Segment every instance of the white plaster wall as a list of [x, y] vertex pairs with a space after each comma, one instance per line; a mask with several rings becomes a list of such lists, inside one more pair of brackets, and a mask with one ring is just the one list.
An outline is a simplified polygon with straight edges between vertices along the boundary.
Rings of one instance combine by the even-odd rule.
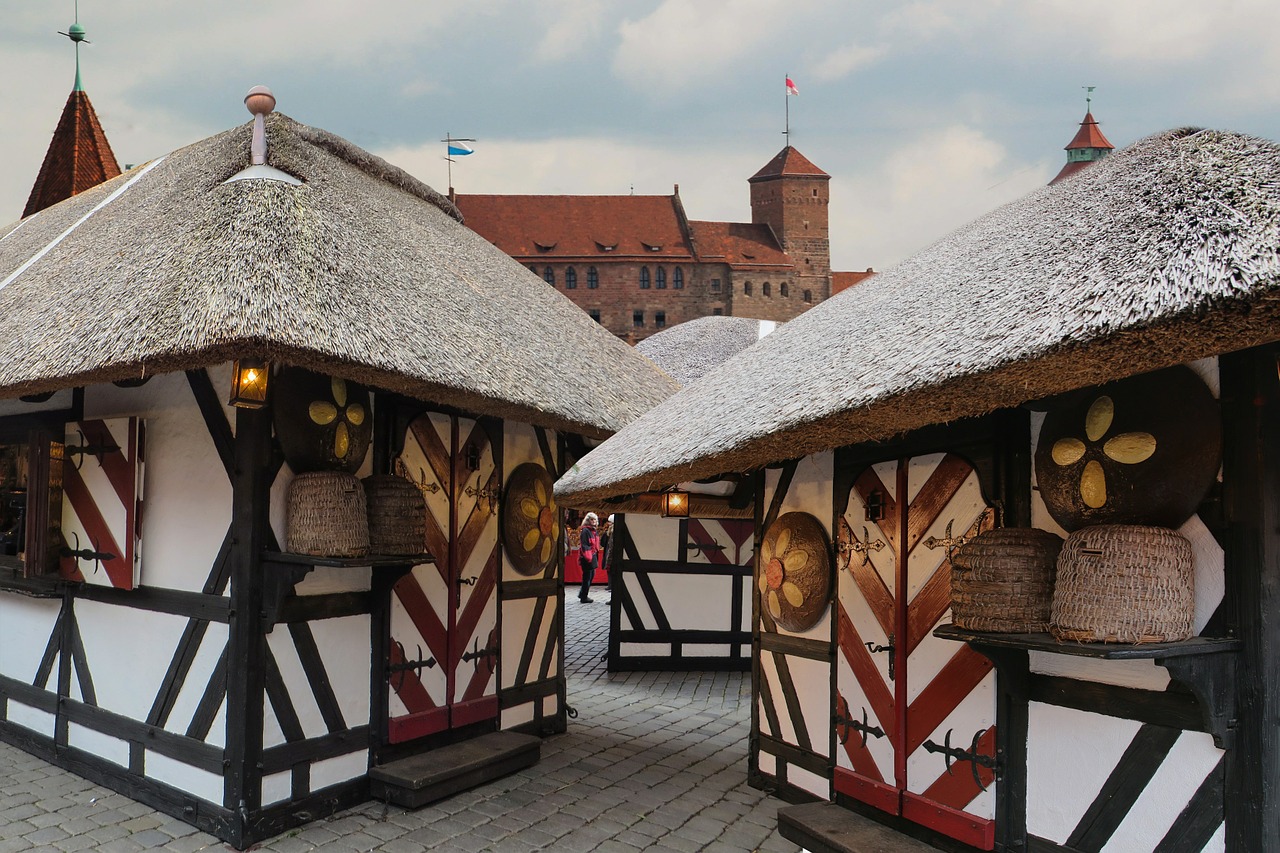
[[27, 414], [36, 412], [66, 410], [72, 406], [73, 394], [72, 389], [65, 389], [54, 393], [49, 400], [39, 403], [30, 403], [14, 398], [0, 400], [0, 417], [5, 416]]
[[[829, 539], [832, 534], [831, 528], [833, 499], [834, 454], [829, 451], [804, 457], [799, 462], [778, 515], [796, 511], [809, 513], [819, 520]], [[829, 605], [823, 617], [807, 631], [796, 633], [778, 626], [778, 634], [801, 636], [830, 643], [832, 635], [832, 606]], [[771, 505], [781, 474], [779, 469], [767, 469], [763, 509], [766, 514]], [[830, 701], [830, 683], [822, 687], [826, 695], [826, 701]], [[835, 580], [833, 571], [831, 601], [835, 601]], [[752, 578], [752, 589], [758, 589], [758, 565], [757, 576]], [[768, 530], [757, 531], [758, 542]]]
[[122, 767], [129, 767], [129, 742], [97, 732], [74, 723], [68, 723], [68, 743], [70, 747], [76, 748], [112, 762]]
[[146, 751], [144, 755], [145, 768], [148, 777], [209, 802], [222, 804], [224, 793], [223, 777], [190, 766], [153, 751]]
[[[139, 417], [146, 422], [147, 438], [140, 584], [196, 592], [203, 586], [227, 532], [231, 517], [231, 486], [184, 373], [158, 375], [139, 388], [119, 388], [111, 384], [90, 386], [85, 393], [85, 418]], [[220, 365], [208, 370], [216, 392], [230, 387], [230, 365]], [[229, 422], [234, 430], [234, 409], [224, 406]]]
[[[728, 576], [701, 576], [689, 574], [653, 574], [648, 575], [672, 629], [679, 630], [693, 629], [726, 630], [732, 628], [732, 578]], [[744, 606], [749, 600], [749, 581], [745, 581], [743, 590]], [[642, 599], [644, 594], [636, 590]], [[686, 654], [693, 654], [686, 648]]]
[[311, 765], [310, 779], [312, 792], [317, 791], [329, 786], [364, 776], [368, 769], [368, 750], [367, 749], [316, 762]]
[[184, 617], [142, 610], [123, 608], [80, 599], [75, 603], [75, 613], [84, 643], [86, 659], [100, 707], [137, 720], [145, 720], [155, 699], [188, 620]]
[[[369, 616], [361, 615], [308, 622], [347, 727], [353, 728], [370, 722], [369, 697], [370, 628]], [[320, 737], [328, 732], [316, 698], [299, 659], [295, 642], [286, 625], [278, 625], [267, 637], [268, 644], [280, 670], [283, 681], [306, 738]], [[274, 746], [285, 741], [276, 716], [268, 699], [264, 723], [264, 746]]]
[[34, 679], [45, 648], [48, 642], [61, 607], [61, 600], [34, 599], [12, 594], [0, 593], [0, 624], [3, 630], [4, 639], [0, 644], [0, 673], [29, 684]]
[[640, 513], [627, 513], [626, 518], [626, 528], [641, 560], [664, 561], [678, 561], [680, 544], [680, 519], [668, 518]]

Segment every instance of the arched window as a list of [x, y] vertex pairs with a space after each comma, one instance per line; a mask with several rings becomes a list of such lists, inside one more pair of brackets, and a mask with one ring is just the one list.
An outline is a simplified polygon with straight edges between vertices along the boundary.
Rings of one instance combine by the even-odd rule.
[[743, 283], [743, 295], [748, 296], [752, 295], [752, 284], [749, 280]]
[[803, 291], [803, 301], [806, 303], [812, 303], [812, 291], [807, 289]]
[[541, 274], [539, 269], [536, 265], [532, 265], [528, 268], [536, 275]]
[[554, 271], [550, 266], [546, 266], [543, 272], [544, 281], [554, 286], [555, 284], [555, 275]]
[[648, 267], [641, 267], [639, 278], [639, 285], [641, 289], [650, 289], [650, 275]]
[[599, 284], [599, 280], [597, 268], [593, 266], [590, 266], [587, 274], [587, 289], [598, 289]]
[[666, 289], [667, 283], [666, 270], [662, 267], [658, 267], [656, 270], [656, 289]]
[[673, 273], [673, 289], [684, 289], [684, 278], [682, 268], [676, 267]]
[[762, 284], [762, 295], [767, 297], [771, 295], [771, 285], [768, 281]]
[[577, 285], [577, 278], [576, 269], [573, 267], [568, 267], [565, 271], [565, 289], [576, 289]]
[[780, 294], [783, 298], [789, 296], [789, 284], [786, 282], [782, 282], [780, 285]]

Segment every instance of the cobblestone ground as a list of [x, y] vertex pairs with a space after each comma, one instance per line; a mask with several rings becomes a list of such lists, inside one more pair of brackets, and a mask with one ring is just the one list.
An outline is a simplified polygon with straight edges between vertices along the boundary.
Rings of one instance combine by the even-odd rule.
[[[545, 739], [539, 765], [414, 812], [370, 803], [297, 829], [252, 849], [293, 853], [316, 850], [409, 853], [417, 851], [602, 851], [608, 853], [799, 851], [776, 832], [776, 812], [780, 802], [746, 786], [746, 739], [750, 708], [750, 682], [746, 674], [664, 673], [607, 674], [602, 656], [607, 646], [608, 592], [593, 589], [594, 604], [580, 604], [570, 590], [566, 607], [566, 662], [570, 703], [579, 713], [565, 734]], [[61, 851], [226, 850], [228, 845], [171, 818], [0, 743], [0, 853], [29, 850]]]

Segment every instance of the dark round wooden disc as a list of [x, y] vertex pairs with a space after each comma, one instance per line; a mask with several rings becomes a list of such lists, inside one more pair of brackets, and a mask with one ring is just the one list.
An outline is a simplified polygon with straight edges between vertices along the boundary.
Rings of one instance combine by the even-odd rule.
[[1039, 491], [1051, 515], [1067, 532], [1097, 524], [1137, 524], [1176, 528], [1191, 517], [1214, 483], [1221, 464], [1221, 425], [1218, 403], [1195, 371], [1179, 366], [1099, 386], [1072, 405], [1046, 414], [1037, 447], [1035, 467]]
[[831, 592], [831, 561], [827, 535], [820, 521], [809, 513], [791, 512], [778, 517], [762, 538], [756, 569], [757, 587], [761, 596], [761, 606], [781, 628], [794, 632], [803, 632], [821, 620], [829, 604]]
[[512, 567], [521, 575], [532, 576], [542, 574], [560, 556], [560, 537], [563, 524], [553, 496], [553, 481], [546, 469], [535, 463], [523, 463], [515, 468], [508, 477], [502, 507], [502, 524], [503, 544]]
[[286, 460], [295, 473], [328, 470], [356, 473], [365, 458], [372, 437], [372, 415], [369, 390], [363, 385], [323, 375], [298, 367], [284, 367], [272, 377], [273, 420], [277, 437]]

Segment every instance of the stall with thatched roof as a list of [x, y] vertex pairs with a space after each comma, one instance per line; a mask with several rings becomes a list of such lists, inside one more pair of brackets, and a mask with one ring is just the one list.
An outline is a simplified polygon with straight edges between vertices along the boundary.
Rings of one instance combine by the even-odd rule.
[[[467, 779], [405, 790], [388, 762], [425, 753], [436, 772], [451, 760], [437, 747], [500, 731], [537, 735], [564, 729], [562, 526], [550, 486], [590, 438], [604, 438], [673, 391], [676, 384], [541, 281], [464, 226], [450, 202], [404, 172], [335, 136], [274, 113], [269, 92], [254, 90], [246, 100], [256, 121], [168, 154], [0, 230], [0, 485], [5, 494], [0, 553], [0, 738], [243, 846], [377, 794], [404, 803], [446, 793]], [[594, 394], [579, 394], [574, 379], [587, 364], [602, 380]], [[537, 755], [523, 740], [502, 756], [508, 769]]]
[[[889, 271], [805, 314], [636, 420], [579, 462], [556, 486], [569, 505], [649, 492], [699, 478], [754, 471], [763, 488], [755, 590], [755, 684], [760, 706], [752, 736], [751, 772], [757, 783], [833, 801], [918, 834], [926, 830], [986, 849], [1256, 850], [1280, 833], [1276, 733], [1270, 721], [1280, 700], [1280, 634], [1273, 625], [1280, 568], [1277, 420], [1276, 342], [1280, 334], [1280, 145], [1235, 133], [1185, 128], [1150, 137], [1064, 182], [1041, 189], [962, 228]], [[790, 813], [783, 830], [803, 843], [820, 841], [812, 814]], [[1032, 583], [1015, 554], [1040, 554], [1049, 574]], [[1046, 589], [1045, 610], [1018, 633], [1009, 628]], [[1043, 542], [1067, 538], [1061, 557]], [[985, 618], [999, 631], [973, 628]]]

